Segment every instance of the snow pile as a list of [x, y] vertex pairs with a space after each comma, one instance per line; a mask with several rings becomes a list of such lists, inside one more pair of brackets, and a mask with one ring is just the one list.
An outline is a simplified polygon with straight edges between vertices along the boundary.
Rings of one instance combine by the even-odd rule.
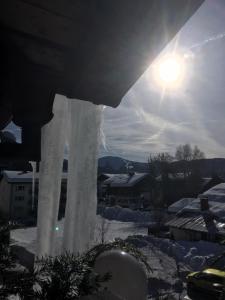
[[115, 220], [125, 222], [138, 222], [143, 223], [152, 221], [151, 220], [151, 214], [148, 212], [141, 211], [137, 210], [136, 211], [126, 208], [122, 208], [118, 206], [114, 206], [116, 207], [108, 207], [104, 210], [103, 215], [104, 218], [111, 220]]
[[198, 270], [202, 268], [206, 265], [207, 261], [207, 259], [203, 256], [195, 256], [191, 258], [189, 263], [193, 270]]
[[139, 236], [130, 236], [127, 238], [127, 242], [131, 243], [136, 246], [140, 248], [147, 247], [151, 248], [152, 246], [156, 247], [161, 251], [169, 256], [174, 258], [178, 263], [183, 263], [188, 266], [193, 270], [199, 270], [205, 266], [215, 257], [222, 254], [225, 250], [225, 246], [218, 244], [205, 241], [174, 241], [167, 239], [157, 238], [153, 236], [143, 236], [137, 235]]

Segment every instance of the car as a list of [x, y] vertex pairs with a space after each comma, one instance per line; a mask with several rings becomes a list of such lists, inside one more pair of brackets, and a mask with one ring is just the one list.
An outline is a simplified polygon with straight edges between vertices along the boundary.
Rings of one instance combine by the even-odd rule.
[[187, 277], [187, 293], [190, 298], [194, 293], [199, 292], [206, 294], [212, 297], [209, 299], [224, 299], [225, 293], [225, 271], [223, 271], [216, 269], [208, 268], [203, 271], [199, 272], [194, 272], [190, 273]]

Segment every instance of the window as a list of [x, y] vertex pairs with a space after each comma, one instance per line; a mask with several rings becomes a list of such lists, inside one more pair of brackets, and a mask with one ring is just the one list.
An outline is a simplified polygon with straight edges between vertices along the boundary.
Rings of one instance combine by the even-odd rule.
[[16, 196], [15, 199], [17, 201], [23, 201], [24, 200], [24, 196]]
[[23, 185], [19, 185], [17, 186], [16, 187], [16, 191], [24, 191], [25, 190], [25, 186]]

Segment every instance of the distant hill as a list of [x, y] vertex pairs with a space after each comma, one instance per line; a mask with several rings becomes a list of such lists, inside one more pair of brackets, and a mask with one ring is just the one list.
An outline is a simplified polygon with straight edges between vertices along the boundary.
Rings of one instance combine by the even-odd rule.
[[133, 167], [132, 170], [136, 172], [147, 172], [148, 166], [148, 164], [146, 163], [137, 162], [124, 159], [120, 157], [108, 156], [103, 157], [99, 158], [98, 163], [98, 172], [101, 173], [113, 173], [111, 174], [118, 173], [126, 173], [127, 171], [127, 166]]
[[[147, 172], [148, 170], [148, 164], [146, 163], [137, 162], [124, 159], [120, 157], [108, 156], [104, 156], [106, 157], [99, 158], [98, 165], [98, 172], [101, 173], [126, 173], [127, 171], [127, 164], [128, 162], [130, 166], [133, 166], [133, 171], [138, 172]], [[198, 160], [194, 162], [196, 168], [200, 171], [202, 176], [205, 177], [210, 177], [215, 174], [220, 176], [225, 177], [225, 158], [214, 158], [212, 159], [206, 159]], [[174, 168], [179, 172], [181, 168], [182, 162], [173, 162]]]
[[[203, 159], [192, 162], [195, 168], [200, 172], [202, 176], [206, 177], [210, 177], [214, 175], [218, 175], [222, 177], [225, 177], [225, 158], [213, 158], [211, 159]], [[173, 163], [178, 170], [182, 164], [183, 163], [178, 161]]]
[[[111, 174], [122, 173], [126, 173], [127, 171], [127, 164], [129, 164], [129, 166], [133, 166], [132, 170], [136, 172], [140, 172], [141, 173], [146, 172], [148, 167], [147, 163], [136, 162], [127, 160], [120, 157], [108, 156], [100, 158], [99, 157], [98, 164], [98, 172], [101, 173], [107, 173]], [[63, 171], [66, 172], [68, 171], [68, 160], [64, 158], [63, 167]]]
[[[107, 156], [99, 158], [98, 163], [98, 173], [107, 173], [111, 174], [122, 173], [127, 173], [127, 165], [132, 166], [132, 171], [141, 173], [148, 172], [148, 165], [146, 161], [146, 163], [131, 161], [120, 157], [110, 156]], [[211, 159], [206, 159], [196, 160], [193, 165], [197, 168], [203, 177], [210, 177], [213, 175], [218, 175], [225, 178], [225, 158], [215, 158]], [[182, 169], [182, 162], [178, 161], [172, 163], [176, 172], [180, 172]], [[63, 170], [67, 172], [68, 166], [68, 161], [64, 159]]]

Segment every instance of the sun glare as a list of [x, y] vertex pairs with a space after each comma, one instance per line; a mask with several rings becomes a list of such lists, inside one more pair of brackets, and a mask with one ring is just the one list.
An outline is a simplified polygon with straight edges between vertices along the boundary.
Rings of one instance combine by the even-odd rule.
[[176, 88], [180, 87], [183, 80], [184, 74], [184, 59], [181, 57], [177, 55], [167, 55], [167, 56], [160, 58], [156, 64], [155, 63], [154, 74], [155, 78], [158, 84], [163, 87], [168, 88]]

